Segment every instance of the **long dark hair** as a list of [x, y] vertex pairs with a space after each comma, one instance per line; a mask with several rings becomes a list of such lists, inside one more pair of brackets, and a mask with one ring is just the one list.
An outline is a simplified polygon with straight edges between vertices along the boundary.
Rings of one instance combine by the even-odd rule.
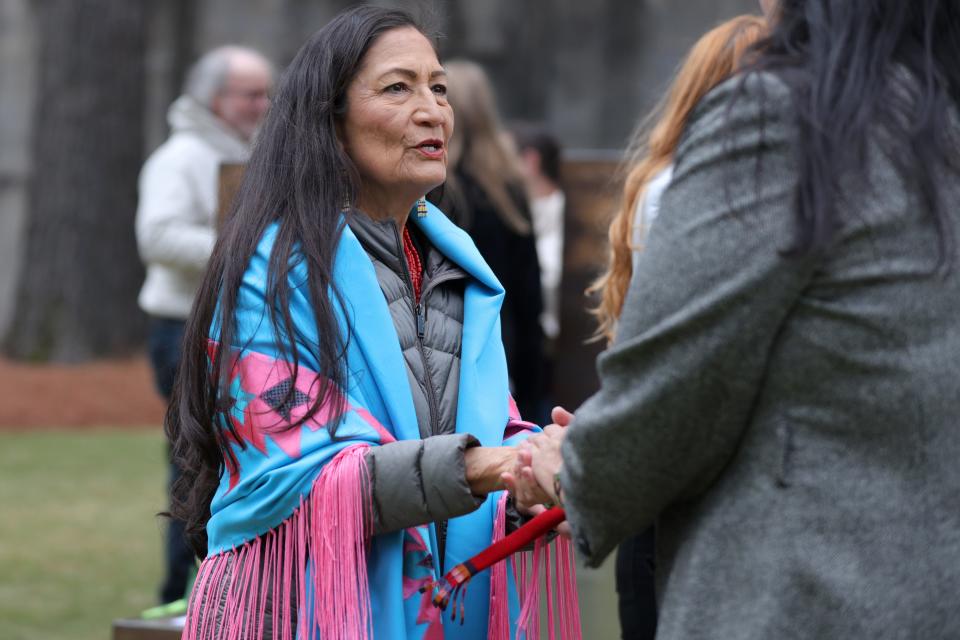
[[790, 85], [799, 127], [798, 145], [800, 171], [796, 205], [797, 233], [791, 253], [798, 256], [825, 249], [842, 223], [838, 204], [839, 176], [861, 175], [870, 133], [882, 131], [879, 141], [906, 178], [917, 186], [937, 225], [940, 239], [941, 267], [950, 267], [955, 249], [949, 215], [938, 195], [936, 177], [944, 165], [957, 169], [958, 142], [950, 113], [960, 102], [960, 5], [954, 0], [781, 0], [768, 38], [756, 45], [759, 52], [753, 69], [774, 71]]
[[[356, 201], [359, 180], [356, 167], [337, 141], [336, 126], [347, 110], [347, 88], [357, 73], [368, 50], [380, 35], [395, 28], [412, 27], [424, 32], [410, 13], [363, 5], [341, 13], [319, 31], [302, 47], [283, 75], [248, 164], [233, 210], [216, 244], [187, 324], [179, 372], [164, 426], [182, 475], [172, 489], [171, 515], [185, 522], [188, 541], [202, 558], [205, 554], [210, 504], [232, 450], [226, 442], [227, 431], [242, 444], [227, 416], [232, 403], [228, 388], [231, 371], [230, 347], [236, 338], [235, 306], [243, 274], [267, 226], [279, 223], [270, 258], [265, 305], [283, 359], [291, 363], [294, 378], [299, 364], [293, 341], [298, 334], [289, 311], [290, 289], [287, 278], [293, 262], [306, 263], [310, 298], [317, 325], [318, 344], [309, 345], [319, 365], [320, 383], [318, 397], [304, 418], [290, 427], [298, 427], [327, 402], [337, 417], [343, 414], [343, 399], [335, 390], [343, 387], [345, 375], [343, 354], [350, 335], [341, 335], [333, 310], [338, 294], [332, 278], [334, 254], [343, 228], [341, 212], [345, 203]], [[208, 360], [208, 337], [212, 324], [219, 327], [219, 346]], [[327, 426], [334, 436], [337, 419]]]

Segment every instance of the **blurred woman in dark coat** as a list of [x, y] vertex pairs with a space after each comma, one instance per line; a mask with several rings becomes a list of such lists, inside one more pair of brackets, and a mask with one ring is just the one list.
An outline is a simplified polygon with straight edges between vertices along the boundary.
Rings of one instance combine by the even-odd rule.
[[480, 66], [468, 61], [456, 60], [445, 64], [448, 80], [448, 98], [456, 114], [457, 124], [448, 151], [448, 177], [445, 185], [427, 196], [470, 234], [479, 250], [506, 291], [501, 318], [503, 338], [515, 399], [522, 415], [534, 421], [542, 421], [540, 401], [543, 392], [541, 368], [543, 334], [539, 319], [542, 309], [539, 268], [531, 218], [518, 157], [500, 121], [490, 81]]

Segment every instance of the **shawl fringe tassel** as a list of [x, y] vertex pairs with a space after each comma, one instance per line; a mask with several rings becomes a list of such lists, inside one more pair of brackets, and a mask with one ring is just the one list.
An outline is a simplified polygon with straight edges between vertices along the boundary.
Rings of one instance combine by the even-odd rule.
[[[566, 538], [558, 537], [552, 543], [542, 537], [535, 539], [533, 552], [516, 553], [510, 557], [520, 599], [520, 612], [517, 624], [516, 640], [541, 638], [541, 573], [545, 587], [547, 636], [550, 640], [581, 640], [582, 636], [573, 547]], [[501, 560], [491, 567], [491, 590], [488, 640], [510, 640], [510, 627], [507, 560]], [[492, 544], [505, 538], [507, 493], [498, 501]], [[551, 543], [555, 548], [551, 554]]]
[[277, 527], [241, 546], [207, 557], [200, 566], [189, 605], [182, 640], [244, 640], [269, 637], [273, 640], [292, 640], [298, 637], [317, 637], [333, 640], [368, 640], [372, 637], [371, 610], [367, 572], [368, 523], [373, 519], [365, 489], [369, 478], [364, 456], [368, 445], [355, 445], [342, 450], [327, 464], [293, 514]]

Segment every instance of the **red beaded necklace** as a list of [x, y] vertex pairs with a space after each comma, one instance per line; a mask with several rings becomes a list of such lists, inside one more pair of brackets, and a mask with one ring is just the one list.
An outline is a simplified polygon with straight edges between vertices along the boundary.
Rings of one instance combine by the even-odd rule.
[[403, 248], [414, 291], [416, 303], [419, 304], [421, 292], [423, 275], [423, 268], [420, 256], [415, 246], [409, 231], [409, 226], [404, 226], [403, 237]]

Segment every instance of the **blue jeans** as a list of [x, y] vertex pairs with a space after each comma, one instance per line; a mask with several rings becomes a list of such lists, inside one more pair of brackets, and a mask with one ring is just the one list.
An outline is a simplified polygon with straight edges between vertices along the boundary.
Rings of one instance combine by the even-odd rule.
[[162, 397], [169, 401], [171, 395], [180, 358], [182, 341], [185, 328], [185, 321], [173, 319], [154, 317], [150, 319], [148, 334], [148, 352], [154, 372], [156, 388]]
[[[185, 326], [185, 321], [166, 318], [151, 318], [148, 336], [148, 350], [155, 377], [155, 384], [160, 394], [168, 401], [171, 395], [181, 354], [181, 347]], [[163, 605], [186, 597], [186, 588], [196, 562], [194, 553], [185, 540], [183, 522], [176, 520], [170, 520], [166, 531], [165, 550], [165, 576], [160, 588], [160, 600]], [[170, 460], [169, 465], [168, 492], [180, 474], [179, 468]], [[167, 454], [169, 461], [171, 452], [168, 444]]]

